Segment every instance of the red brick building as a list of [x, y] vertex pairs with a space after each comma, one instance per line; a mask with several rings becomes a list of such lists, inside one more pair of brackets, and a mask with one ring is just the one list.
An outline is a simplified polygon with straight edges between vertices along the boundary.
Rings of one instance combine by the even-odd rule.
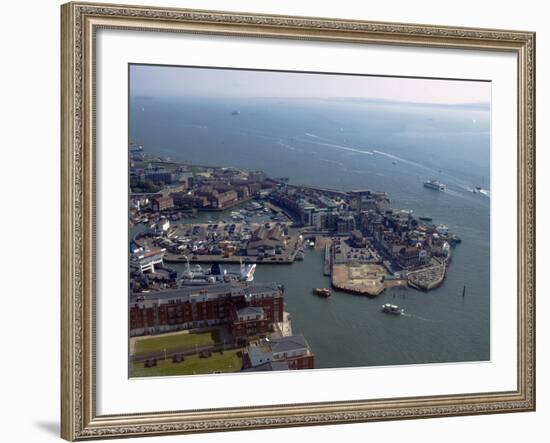
[[170, 209], [174, 207], [174, 203], [172, 197], [170, 196], [156, 196], [151, 199], [151, 208], [152, 210], [157, 212], [162, 211], [166, 209]]
[[193, 287], [138, 294], [132, 294], [130, 302], [130, 336], [151, 334], [225, 324], [229, 325], [236, 337], [266, 334], [271, 328], [273, 323], [283, 321], [283, 292], [276, 283], [255, 283], [251, 284], [235, 283], [223, 283], [199, 287]]
[[231, 327], [232, 333], [234, 337], [246, 337], [259, 335], [263, 335], [269, 332], [270, 326], [272, 323], [266, 316], [264, 309], [260, 306], [245, 306], [238, 308], [235, 306], [233, 313]]

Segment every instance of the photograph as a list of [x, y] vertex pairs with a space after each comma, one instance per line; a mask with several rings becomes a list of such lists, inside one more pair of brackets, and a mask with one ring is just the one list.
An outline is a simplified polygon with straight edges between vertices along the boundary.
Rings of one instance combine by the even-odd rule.
[[387, 421], [402, 427], [418, 419], [437, 418], [448, 435], [448, 418], [486, 415], [479, 427], [498, 414], [536, 411], [537, 404], [536, 313], [536, 32], [541, 23], [505, 21], [490, 7], [471, 18], [470, 8], [454, 9], [447, 19], [415, 5], [416, 18], [382, 3], [389, 15], [375, 15], [371, 7], [354, 14], [341, 6], [285, 9], [279, 1], [274, 9], [263, 4], [246, 11], [206, 5], [130, 5], [71, 2], [60, 6], [60, 97], [59, 227], [60, 315], [46, 315], [58, 324], [60, 364], [60, 435], [68, 441], [254, 430], [268, 440], [275, 428], [339, 428], [377, 422], [368, 432], [388, 436]]
[[455, 79], [371, 75], [342, 72], [314, 72], [145, 64], [128, 64], [128, 377], [133, 378], [203, 375], [252, 372], [491, 362], [491, 203], [491, 81], [473, 78]]

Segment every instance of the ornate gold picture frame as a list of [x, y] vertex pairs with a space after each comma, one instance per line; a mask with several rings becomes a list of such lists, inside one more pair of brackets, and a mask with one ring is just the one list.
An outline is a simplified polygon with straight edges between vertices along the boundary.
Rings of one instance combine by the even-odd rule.
[[[84, 3], [74, 2], [61, 7], [62, 24], [61, 59], [62, 89], [61, 265], [62, 301], [61, 306], [62, 330], [61, 382], [62, 437], [70, 441], [114, 437], [206, 432], [403, 419], [530, 411], [535, 410], [535, 34], [530, 32], [446, 27], [441, 26], [370, 22], [334, 19], [279, 16]], [[517, 389], [504, 392], [485, 392], [451, 395], [290, 404], [236, 408], [214, 408], [178, 411], [162, 411], [135, 414], [131, 411], [118, 415], [98, 415], [96, 411], [96, 316], [95, 312], [96, 238], [95, 90], [97, 81], [95, 69], [95, 36], [99, 29], [163, 32], [369, 44], [507, 52], [517, 55], [518, 182], [517, 352]]]

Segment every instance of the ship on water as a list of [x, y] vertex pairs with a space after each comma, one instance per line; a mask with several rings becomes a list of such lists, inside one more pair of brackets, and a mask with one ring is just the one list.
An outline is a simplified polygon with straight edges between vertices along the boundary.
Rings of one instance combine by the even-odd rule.
[[327, 288], [313, 288], [313, 294], [323, 298], [327, 298], [330, 297], [331, 293], [329, 289]]
[[404, 309], [399, 307], [399, 306], [391, 304], [386, 304], [382, 305], [382, 312], [393, 315], [400, 315], [404, 314]]
[[240, 268], [240, 272], [230, 272], [226, 270], [218, 263], [213, 264], [210, 269], [204, 270], [198, 263], [192, 270], [188, 261], [187, 264], [186, 269], [178, 280], [177, 283], [178, 287], [193, 286], [198, 286], [226, 282], [252, 282], [254, 279], [254, 275], [256, 268], [256, 264], [253, 264], [246, 266], [241, 262]]
[[434, 179], [431, 179], [424, 182], [424, 187], [434, 190], [440, 191], [444, 191], [446, 190], [446, 186], [438, 181]]

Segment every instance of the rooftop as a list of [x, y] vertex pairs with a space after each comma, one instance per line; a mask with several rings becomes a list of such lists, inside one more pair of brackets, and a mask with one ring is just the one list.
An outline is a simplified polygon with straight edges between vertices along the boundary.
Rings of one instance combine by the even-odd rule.
[[264, 312], [263, 308], [254, 306], [244, 306], [246, 307], [239, 308], [236, 312], [238, 317], [247, 316], [257, 316], [255, 315], [263, 316]]
[[236, 282], [229, 283], [209, 284], [202, 286], [187, 287], [176, 289], [172, 289], [143, 293], [136, 293], [131, 295], [131, 303], [136, 303], [139, 301], [167, 301], [175, 299], [184, 299], [201, 296], [214, 299], [222, 295], [252, 295], [265, 292], [270, 292], [279, 291], [279, 286], [275, 283], [255, 283], [248, 285]]
[[274, 338], [266, 342], [269, 346], [272, 352], [275, 353], [288, 352], [296, 350], [305, 349], [310, 348], [305, 338], [301, 333], [296, 335]]

